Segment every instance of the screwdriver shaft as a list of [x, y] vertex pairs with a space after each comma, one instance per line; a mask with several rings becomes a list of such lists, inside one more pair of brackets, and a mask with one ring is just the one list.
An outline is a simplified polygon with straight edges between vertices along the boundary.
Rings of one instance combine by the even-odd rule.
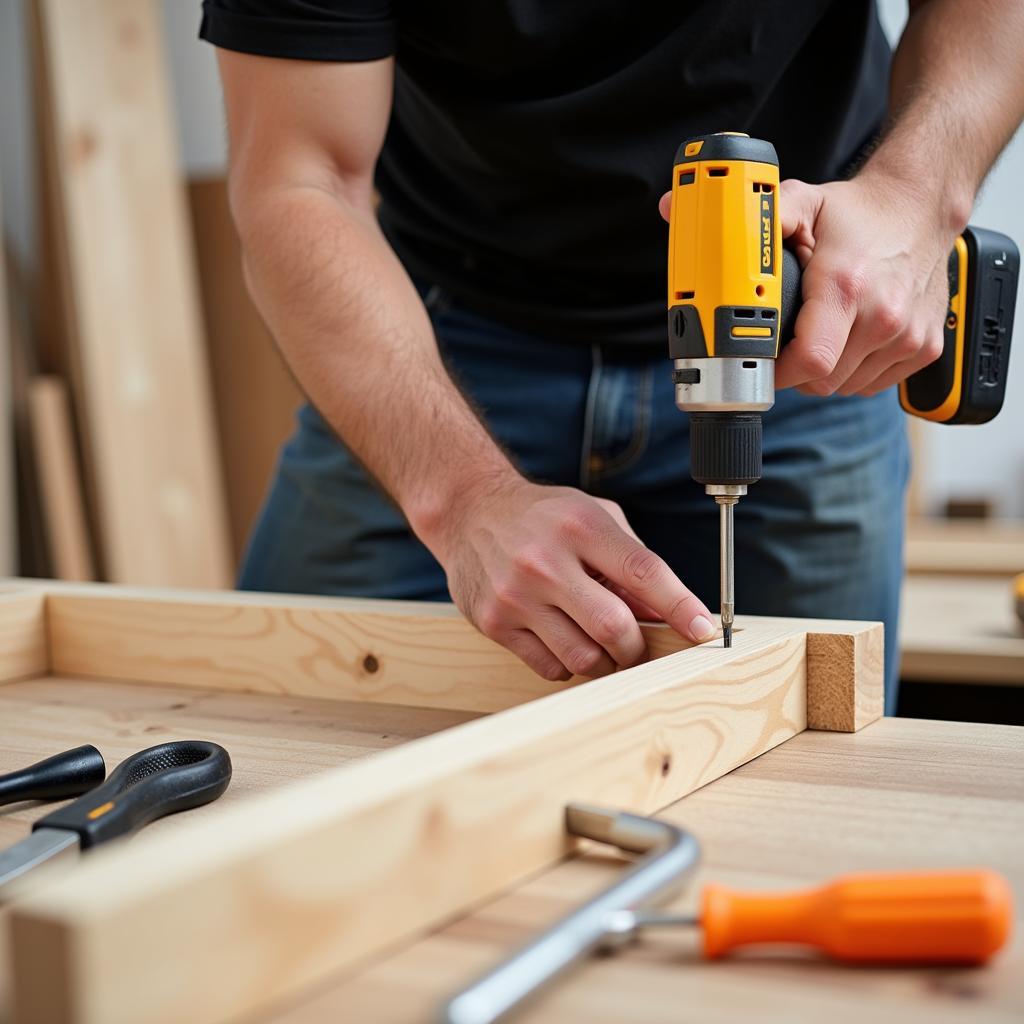
[[735, 600], [734, 593], [734, 507], [738, 498], [732, 496], [715, 496], [720, 508], [720, 575], [721, 619], [724, 647], [731, 647]]

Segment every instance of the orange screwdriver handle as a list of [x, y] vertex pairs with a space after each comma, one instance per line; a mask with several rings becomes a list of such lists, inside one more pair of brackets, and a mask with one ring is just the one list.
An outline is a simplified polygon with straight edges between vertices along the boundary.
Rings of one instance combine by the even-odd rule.
[[995, 871], [982, 869], [943, 872], [887, 873], [847, 875], [819, 888], [789, 894], [736, 892], [715, 884], [704, 888], [702, 912], [704, 955], [715, 959], [738, 947], [755, 943], [794, 943], [813, 946], [837, 960], [860, 962], [973, 963], [986, 960], [1004, 945], [1010, 932], [1013, 898], [1008, 882]]

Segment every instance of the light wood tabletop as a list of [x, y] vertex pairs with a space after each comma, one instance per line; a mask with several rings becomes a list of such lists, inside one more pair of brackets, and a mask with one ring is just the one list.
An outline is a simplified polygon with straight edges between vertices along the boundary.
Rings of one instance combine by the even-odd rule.
[[978, 575], [910, 575], [904, 581], [900, 633], [901, 659], [900, 675], [902, 679], [946, 682], [1024, 685], [1024, 633], [1017, 619], [1014, 607], [1013, 580], [1010, 576]]
[[[661, 815], [696, 832], [705, 855], [698, 877], [674, 907], [691, 909], [703, 881], [776, 890], [816, 883], [846, 871], [988, 866], [1005, 873], [1014, 888], [1019, 908], [1024, 890], [1024, 728], [886, 718], [853, 735], [808, 731], [671, 806]], [[595, 957], [549, 989], [519, 1018], [526, 1024], [658, 1022], [715, 1024], [745, 1020], [788, 1022], [1016, 1022], [1024, 1018], [1024, 947], [1018, 915], [1017, 938], [990, 966], [979, 968], [854, 968], [832, 965], [811, 956], [750, 955], [708, 964], [693, 958], [694, 936], [666, 930], [612, 957]], [[575, 905], [612, 881], [623, 862], [604, 851], [565, 862], [494, 902], [270, 1018], [274, 1024], [324, 1024], [342, 1019], [380, 1023], [425, 1021], [440, 1000]]]
[[1017, 520], [962, 520], [915, 516], [907, 521], [905, 552], [906, 571], [911, 574], [925, 573], [1006, 576], [1024, 572], [1024, 522]]

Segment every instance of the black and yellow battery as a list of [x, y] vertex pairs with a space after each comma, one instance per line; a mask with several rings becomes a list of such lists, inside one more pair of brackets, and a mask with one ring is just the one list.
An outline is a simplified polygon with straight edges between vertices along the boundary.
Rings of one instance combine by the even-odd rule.
[[1020, 261], [1019, 251], [1011, 239], [995, 231], [969, 226], [957, 240], [948, 262], [949, 304], [944, 325], [944, 345], [940, 358], [899, 385], [900, 403], [906, 412], [928, 420], [952, 424], [981, 424], [994, 418], [1004, 403]]

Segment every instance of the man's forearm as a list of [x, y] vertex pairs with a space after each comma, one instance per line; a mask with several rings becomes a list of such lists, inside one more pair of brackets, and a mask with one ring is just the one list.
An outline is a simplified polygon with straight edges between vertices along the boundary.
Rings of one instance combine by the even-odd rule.
[[861, 174], [878, 174], [924, 199], [924, 205], [941, 218], [943, 227], [955, 234], [966, 225], [978, 188], [997, 157], [1024, 117], [1024, 63], [1019, 59], [1024, 42], [1024, 5], [1018, 0], [922, 0], [911, 5], [911, 15], [894, 57], [890, 90], [891, 126]]
[[429, 534], [455, 496], [506, 478], [515, 472], [449, 377], [439, 356], [430, 321], [416, 291], [378, 228], [371, 211], [319, 187], [300, 186], [275, 189], [236, 207], [251, 292], [297, 379], [319, 411], [404, 510], [416, 532]]

